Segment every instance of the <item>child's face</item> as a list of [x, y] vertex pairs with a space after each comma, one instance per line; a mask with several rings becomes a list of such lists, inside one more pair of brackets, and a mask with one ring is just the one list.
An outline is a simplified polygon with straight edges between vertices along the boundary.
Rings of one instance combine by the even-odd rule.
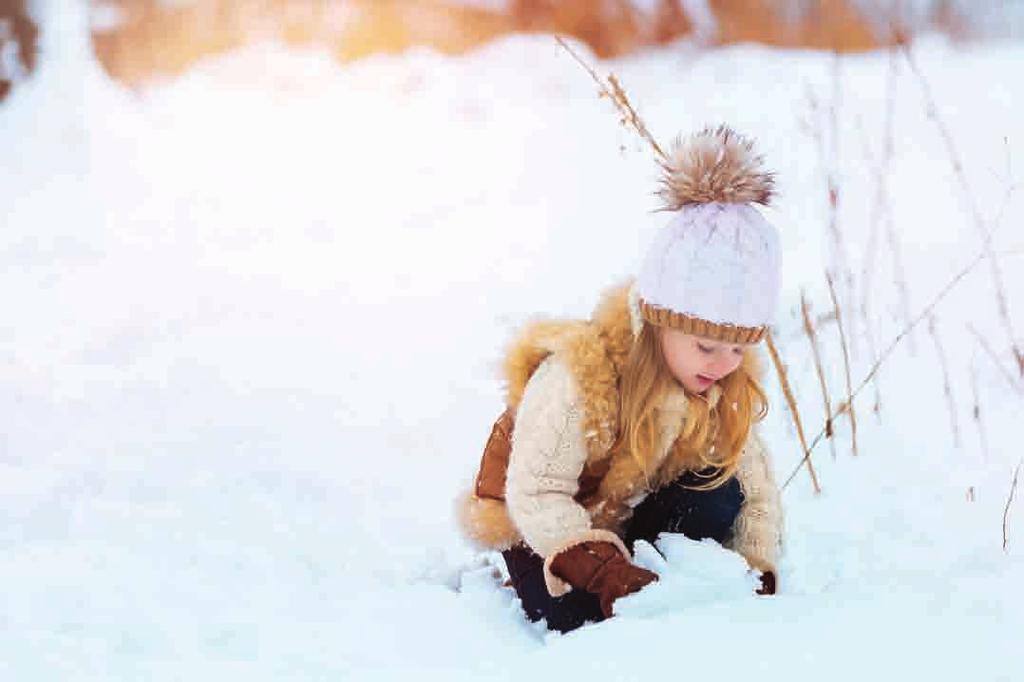
[[744, 345], [728, 343], [713, 340], [665, 327], [660, 327], [661, 346], [666, 363], [677, 380], [691, 393], [703, 393], [715, 383], [736, 370], [742, 362]]

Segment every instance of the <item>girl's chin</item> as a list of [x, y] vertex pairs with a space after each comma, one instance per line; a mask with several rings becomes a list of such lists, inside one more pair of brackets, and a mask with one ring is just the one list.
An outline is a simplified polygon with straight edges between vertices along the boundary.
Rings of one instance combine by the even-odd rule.
[[688, 384], [687, 388], [694, 393], [702, 394], [710, 388], [715, 382], [711, 380], [698, 377], [694, 377]]

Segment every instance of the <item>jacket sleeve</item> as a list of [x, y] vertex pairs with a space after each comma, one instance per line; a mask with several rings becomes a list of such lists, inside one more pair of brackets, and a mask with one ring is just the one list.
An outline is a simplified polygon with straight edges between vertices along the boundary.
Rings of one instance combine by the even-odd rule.
[[506, 503], [510, 517], [531, 549], [545, 559], [544, 572], [548, 591], [555, 597], [572, 590], [569, 585], [550, 572], [550, 562], [560, 552], [583, 541], [600, 540], [612, 542], [628, 558], [629, 554], [619, 537], [610, 531], [593, 528], [587, 510], [575, 501], [579, 478], [587, 459], [587, 452], [582, 431], [582, 410], [573, 378], [568, 368], [554, 357], [548, 357], [535, 371], [527, 384], [516, 416], [506, 482]]
[[771, 571], [778, 575], [777, 569], [782, 540], [783, 516], [779, 490], [775, 482], [768, 453], [759, 436], [752, 431], [742, 453], [737, 475], [744, 494], [744, 501], [733, 527], [733, 537], [729, 544], [731, 548], [743, 556], [751, 567], [760, 571]]

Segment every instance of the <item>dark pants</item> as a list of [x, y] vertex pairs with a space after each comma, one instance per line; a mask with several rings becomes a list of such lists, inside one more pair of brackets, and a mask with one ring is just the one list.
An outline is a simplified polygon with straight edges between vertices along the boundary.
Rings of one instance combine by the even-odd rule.
[[[682, 533], [695, 541], [710, 537], [722, 544], [731, 537], [731, 529], [744, 499], [738, 482], [734, 477], [718, 488], [708, 491], [698, 491], [682, 487], [702, 484], [706, 480], [688, 472], [672, 483], [649, 495], [634, 510], [633, 515], [624, 529], [626, 545], [631, 549], [637, 539], [653, 542], [661, 532]], [[588, 621], [599, 621], [604, 619], [596, 596], [582, 590], [574, 590], [561, 597], [550, 597], [543, 578], [543, 559], [522, 543], [502, 552], [509, 571], [511, 582], [517, 593], [528, 618], [533, 622], [545, 618], [549, 629], [564, 632], [574, 630]]]

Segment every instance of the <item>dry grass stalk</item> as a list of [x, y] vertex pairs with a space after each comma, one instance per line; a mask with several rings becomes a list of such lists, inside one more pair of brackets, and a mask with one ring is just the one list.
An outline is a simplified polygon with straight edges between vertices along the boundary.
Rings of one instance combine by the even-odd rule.
[[[861, 311], [864, 317], [864, 329], [870, 358], [873, 364], [877, 363], [879, 357], [876, 340], [874, 334], [872, 320], [868, 313], [867, 308], [862, 306]], [[874, 401], [872, 407], [872, 412], [877, 419], [881, 419], [882, 400], [881, 396], [880, 379], [880, 374], [877, 372], [872, 381], [874, 392]]]
[[[887, 212], [883, 219], [887, 240], [893, 260], [894, 279], [899, 297], [900, 308], [905, 321], [909, 321], [911, 317], [911, 310], [909, 288], [904, 274], [908, 271], [904, 266], [901, 242], [897, 233], [891, 212]], [[916, 353], [916, 345], [912, 334], [909, 340], [912, 355]]]
[[[881, 367], [892, 354], [901, 341], [924, 319], [931, 314], [937, 305], [980, 263], [987, 258], [988, 247], [982, 251], [956, 274], [939, 292], [908, 326], [901, 330], [876, 360], [867, 374], [851, 394], [854, 400], [878, 372]], [[804, 458], [809, 461], [812, 452], [826, 434], [825, 428], [821, 430], [811, 442]], [[801, 461], [786, 480], [782, 487], [787, 487], [805, 462]], [[991, 232], [986, 239], [991, 240]], [[832, 414], [831, 418], [835, 418], [836, 414]]]
[[983, 420], [977, 383], [976, 356], [971, 363], [971, 383], [973, 403], [972, 412], [972, 417], [976, 425], [978, 432], [982, 450], [982, 456], [984, 460], [988, 459], [989, 453], [988, 442]]
[[[869, 324], [870, 312], [870, 295], [873, 290], [872, 285], [874, 267], [868, 267], [877, 261], [873, 254], [876, 249], [878, 225], [885, 226], [885, 235], [892, 258], [893, 275], [899, 298], [899, 304], [905, 323], [909, 323], [911, 316], [909, 288], [904, 274], [906, 270], [903, 263], [902, 245], [896, 230], [889, 202], [888, 192], [884, 176], [886, 171], [884, 165], [874, 164], [873, 155], [865, 135], [861, 134], [863, 154], [869, 165], [875, 168], [875, 175], [879, 178], [876, 188], [875, 207], [871, 216], [872, 226], [865, 258], [866, 262], [862, 274], [862, 289], [861, 312], [866, 324]], [[916, 345], [912, 334], [908, 339], [912, 353], [916, 353]], [[882, 152], [891, 155], [891, 142], [888, 142], [889, 151]], [[883, 164], [889, 164], [886, 158]]]
[[632, 105], [621, 84], [614, 74], [609, 74], [607, 79], [612, 91], [613, 102], [623, 116], [620, 122], [626, 125], [632, 126], [637, 133], [650, 144], [655, 153], [663, 160], [668, 159], [667, 155], [654, 138]]
[[[840, 185], [839, 181], [841, 144], [841, 128], [839, 118], [839, 113], [842, 107], [842, 78], [840, 54], [834, 50], [832, 61], [832, 90], [828, 116], [828, 135], [830, 139], [830, 158], [827, 164], [827, 186], [829, 210], [829, 231], [832, 243], [834, 272], [839, 277], [845, 300], [849, 300], [853, 287], [853, 277], [848, 254], [839, 225]], [[825, 144], [819, 139], [824, 157]]]
[[1024, 387], [1021, 386], [1012, 374], [1003, 364], [1000, 359], [986, 339], [972, 324], [968, 323], [967, 327], [979, 344], [1008, 383], [1013, 390], [1019, 394], [1024, 395]]
[[[898, 54], [895, 49], [890, 49], [886, 91], [886, 104], [884, 113], [881, 157], [875, 169], [876, 182], [874, 199], [871, 212], [868, 241], [864, 252], [860, 286], [862, 290], [860, 310], [869, 352], [872, 362], [877, 361], [878, 353], [873, 331], [870, 307], [870, 298], [875, 267], [878, 260], [875, 256], [880, 226], [884, 223], [891, 225], [892, 221], [888, 192], [888, 180], [889, 170], [894, 153], [894, 116], [899, 67]], [[880, 419], [882, 401], [878, 376], [873, 380], [874, 400], [872, 412]], [[865, 158], [870, 160], [871, 154], [867, 136], [863, 129], [862, 121], [859, 120]], [[897, 269], [901, 258], [894, 254]], [[848, 396], [848, 403], [852, 404], [852, 399]], [[901, 301], [906, 302], [907, 298], [903, 296]]]
[[598, 75], [594, 68], [587, 64], [577, 52], [559, 35], [554, 38], [562, 48], [566, 50], [579, 65], [584, 68], [599, 87], [600, 96], [609, 98], [620, 114], [620, 123], [630, 126], [643, 139], [648, 142], [660, 160], [667, 160], [667, 155], [657, 142], [632, 104], [616, 76], [612, 73], [604, 80]]
[[962, 447], [955, 403], [952, 392], [948, 364], [940, 338], [936, 328], [934, 315], [928, 315], [928, 327], [929, 333], [934, 341], [939, 359], [939, 363], [943, 376], [943, 387], [949, 413], [951, 426], [953, 434], [954, 446], [958, 449]]
[[[872, 406], [872, 411], [876, 418], [881, 419], [882, 400], [878, 374], [877, 373], [872, 382], [874, 390], [874, 402]], [[873, 362], [877, 362], [878, 354], [874, 336], [871, 331], [870, 324], [866, 325], [867, 330], [866, 337], [868, 344], [869, 353]], [[852, 395], [850, 398], [852, 403]]]
[[1008, 548], [1008, 520], [1010, 508], [1013, 501], [1022, 463], [1024, 463], [1024, 458], [1017, 465], [1014, 474], [1008, 499], [1004, 510], [1002, 527], [1003, 535], [1003, 542], [1002, 547], [1005, 552]]
[[847, 394], [845, 403], [841, 407], [840, 413], [845, 408], [849, 418], [851, 429], [852, 451], [854, 456], [858, 455], [856, 415], [852, 395], [852, 383], [849, 351], [840, 306], [831, 276], [826, 273], [826, 278], [828, 285], [838, 329], [843, 353], [845, 378]]
[[[828, 109], [824, 112], [816, 94], [811, 89], [805, 94], [811, 114], [809, 118], [801, 121], [802, 126], [815, 143], [820, 167], [825, 176], [828, 211], [828, 228], [831, 268], [839, 278], [844, 291], [852, 289], [853, 276], [849, 265], [850, 261], [839, 226], [839, 214], [840, 190], [838, 176], [840, 139], [839, 112], [841, 93], [840, 83], [839, 56], [834, 53], [832, 76], [833, 91]], [[822, 117], [827, 117], [827, 135], [826, 125], [821, 122]]]
[[829, 440], [833, 458], [836, 457], [835, 443], [832, 438], [834, 434], [831, 401], [820, 352], [815, 329], [812, 323], [805, 292], [801, 292], [801, 308], [804, 331], [811, 345], [813, 358], [822, 394], [826, 417], [825, 426], [825, 437]]
[[766, 344], [777, 373], [785, 398], [797, 432], [804, 455], [801, 465], [806, 464], [816, 494], [820, 494], [821, 490], [811, 458], [797, 404], [792, 391], [785, 368], [782, 362], [771, 332], [766, 335]]
[[[889, 209], [888, 192], [888, 172], [894, 153], [894, 117], [896, 94], [896, 87], [898, 80], [898, 54], [895, 49], [889, 49], [889, 68], [887, 73], [885, 108], [884, 112], [881, 157], [875, 169], [876, 186], [871, 212], [869, 234], [864, 256], [861, 275], [862, 293], [862, 312], [867, 317], [867, 303], [871, 290], [871, 282], [876, 261], [875, 255], [878, 239], [878, 232], [884, 216], [888, 214]], [[861, 122], [861, 136], [866, 154], [865, 158], [871, 159], [868, 141]]]
[[960, 154], [949, 129], [939, 114], [938, 107], [929, 83], [920, 68], [907, 42], [902, 42], [900, 46], [907, 62], [919, 82], [924, 95], [929, 116], [935, 123], [943, 140], [959, 186], [971, 216], [972, 222], [981, 236], [990, 265], [993, 282], [996, 291], [997, 307], [1001, 322], [1008, 337], [1012, 353], [1017, 363], [1020, 377], [1024, 379], [1024, 353], [1018, 344], [1009, 312], [1009, 307], [1002, 274], [997, 257], [987, 236], [988, 231], [976, 200], [967, 182]]
[[[820, 332], [837, 321], [834, 309], [827, 312], [815, 315], [813, 310], [809, 312], [812, 314], [811, 321], [815, 329]], [[792, 330], [787, 336], [787, 341], [794, 341], [804, 338], [806, 335], [801, 321], [800, 327]]]

